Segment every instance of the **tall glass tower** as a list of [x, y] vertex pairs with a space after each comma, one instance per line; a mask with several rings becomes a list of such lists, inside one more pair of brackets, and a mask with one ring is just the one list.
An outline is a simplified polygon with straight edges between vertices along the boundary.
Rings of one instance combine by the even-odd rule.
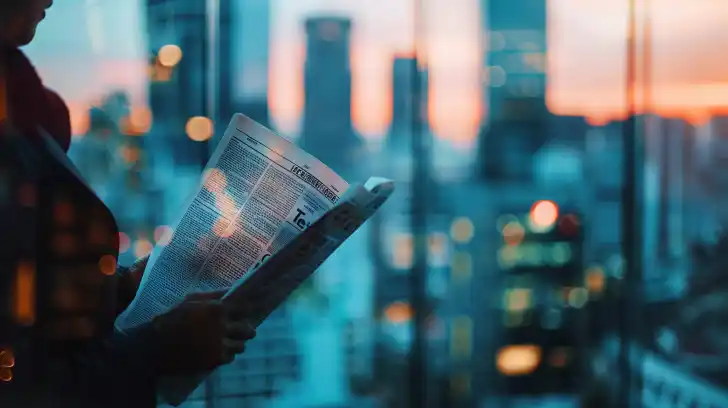
[[532, 174], [531, 155], [544, 144], [547, 133], [548, 113], [545, 102], [546, 86], [546, 59], [547, 43], [546, 39], [547, 5], [545, 0], [488, 0], [483, 7], [483, 19], [485, 26], [484, 79], [488, 110], [489, 123], [480, 132], [478, 176], [490, 181], [530, 181]]

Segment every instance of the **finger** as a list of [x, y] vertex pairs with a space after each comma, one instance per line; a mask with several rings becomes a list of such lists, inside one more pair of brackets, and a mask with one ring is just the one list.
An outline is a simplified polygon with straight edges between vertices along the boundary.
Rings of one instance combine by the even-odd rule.
[[245, 350], [245, 342], [243, 341], [226, 338], [223, 341], [223, 350], [224, 356], [234, 356], [241, 353]]
[[226, 321], [223, 308], [219, 302], [213, 301], [199, 301], [193, 300], [185, 302], [184, 306], [188, 311], [187, 318], [194, 322], [197, 322], [198, 329], [203, 331], [199, 334], [203, 334], [213, 330], [217, 333], [224, 333]]
[[226, 347], [223, 347], [221, 352], [220, 363], [219, 365], [225, 365], [230, 363], [234, 361], [235, 357], [237, 354], [230, 349]]
[[220, 300], [228, 291], [228, 289], [222, 289], [224, 290], [219, 290], [207, 292], [199, 292], [191, 293], [187, 295], [185, 300], [190, 301], [218, 300]]
[[255, 316], [257, 307], [252, 303], [247, 302], [243, 304], [232, 304], [226, 305], [226, 311], [225, 309], [226, 317], [231, 321], [238, 321]]
[[247, 322], [243, 321], [237, 321], [233, 322], [227, 322], [225, 326], [226, 336], [231, 339], [244, 341], [252, 339], [256, 336], [256, 331], [254, 327]]

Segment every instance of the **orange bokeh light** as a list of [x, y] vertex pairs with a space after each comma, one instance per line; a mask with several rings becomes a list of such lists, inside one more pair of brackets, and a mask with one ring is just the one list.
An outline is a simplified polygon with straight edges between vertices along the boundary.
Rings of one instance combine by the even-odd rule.
[[117, 266], [117, 260], [115, 256], [109, 255], [105, 255], [100, 258], [98, 265], [100, 270], [104, 275], [111, 276], [115, 274]]
[[387, 307], [384, 312], [385, 318], [392, 323], [403, 323], [408, 321], [412, 319], [413, 314], [413, 310], [409, 304], [404, 302], [394, 302]]
[[152, 243], [145, 239], [139, 239], [136, 243], [134, 247], [134, 255], [139, 258], [143, 257], [151, 253], [154, 247]]
[[185, 130], [188, 136], [191, 140], [200, 142], [208, 140], [213, 136], [214, 130], [214, 125], [211, 119], [201, 116], [197, 116], [189, 119], [186, 125]]
[[507, 346], [498, 351], [496, 358], [496, 364], [500, 372], [509, 376], [520, 376], [530, 374], [534, 372], [541, 362], [542, 354], [541, 348], [535, 345], [514, 345]]
[[36, 312], [36, 268], [35, 264], [28, 262], [21, 262], [18, 266], [15, 277], [13, 314], [17, 322], [23, 325], [31, 325], [35, 322]]
[[559, 214], [558, 206], [552, 201], [546, 200], [542, 200], [535, 203], [532, 207], [530, 213], [530, 218], [533, 225], [539, 228], [547, 228], [553, 225], [558, 218]]

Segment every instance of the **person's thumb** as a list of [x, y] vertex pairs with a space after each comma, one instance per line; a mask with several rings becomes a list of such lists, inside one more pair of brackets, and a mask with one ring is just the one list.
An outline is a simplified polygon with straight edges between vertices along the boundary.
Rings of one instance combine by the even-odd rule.
[[221, 290], [212, 291], [206, 292], [196, 292], [188, 294], [185, 299], [187, 301], [203, 301], [220, 300], [228, 291], [228, 289], [223, 289]]

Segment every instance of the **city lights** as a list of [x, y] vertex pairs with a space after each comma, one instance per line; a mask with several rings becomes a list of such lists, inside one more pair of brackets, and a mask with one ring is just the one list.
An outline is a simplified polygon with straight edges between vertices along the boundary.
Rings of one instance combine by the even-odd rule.
[[522, 225], [518, 222], [510, 222], [503, 227], [502, 233], [505, 243], [512, 246], [520, 244], [523, 240], [525, 236], [525, 230]]
[[452, 319], [451, 328], [450, 353], [452, 357], [462, 359], [470, 358], [472, 351], [472, 319], [466, 315]]
[[214, 126], [212, 120], [206, 117], [200, 116], [189, 118], [185, 128], [186, 133], [190, 139], [194, 141], [201, 142], [209, 140], [212, 136], [214, 132]]
[[13, 312], [16, 322], [22, 325], [27, 326], [31, 325], [35, 322], [36, 312], [36, 269], [34, 264], [27, 262], [22, 262], [17, 268], [13, 296], [14, 294], [14, 303]]
[[101, 273], [107, 276], [112, 276], [115, 274], [117, 266], [117, 259], [112, 255], [105, 255], [100, 258], [98, 265], [99, 269]]
[[554, 225], [559, 216], [559, 208], [553, 201], [545, 200], [541, 200], [534, 204], [531, 209], [529, 218], [531, 227], [537, 231], [546, 231]]
[[408, 303], [402, 302], [394, 302], [385, 309], [384, 313], [385, 317], [388, 321], [392, 323], [399, 324], [404, 323], [412, 319], [414, 313], [411, 307]]
[[163, 225], [155, 228], [154, 233], [154, 239], [157, 245], [165, 246], [170, 242], [173, 230], [169, 226]]
[[181, 61], [182, 57], [182, 51], [178, 45], [166, 45], [161, 48], [158, 53], [158, 60], [160, 64], [165, 67], [170, 68], [175, 66]]
[[134, 250], [134, 255], [138, 258], [144, 257], [152, 252], [153, 248], [153, 244], [145, 239], [140, 239], [135, 243]]
[[119, 251], [121, 254], [125, 253], [129, 250], [131, 245], [131, 241], [129, 237], [126, 233], [120, 232], [119, 235]]
[[13, 369], [15, 365], [15, 358], [13, 352], [9, 349], [0, 349], [0, 382], [10, 382], [13, 378]]
[[511, 345], [500, 349], [496, 355], [496, 364], [498, 369], [502, 374], [510, 376], [521, 376], [533, 373], [541, 362], [541, 357], [542, 353], [541, 348], [535, 345]]
[[474, 235], [475, 230], [474, 226], [472, 222], [469, 218], [465, 217], [456, 218], [451, 225], [450, 234], [452, 238], [456, 243], [465, 244], [471, 241]]

